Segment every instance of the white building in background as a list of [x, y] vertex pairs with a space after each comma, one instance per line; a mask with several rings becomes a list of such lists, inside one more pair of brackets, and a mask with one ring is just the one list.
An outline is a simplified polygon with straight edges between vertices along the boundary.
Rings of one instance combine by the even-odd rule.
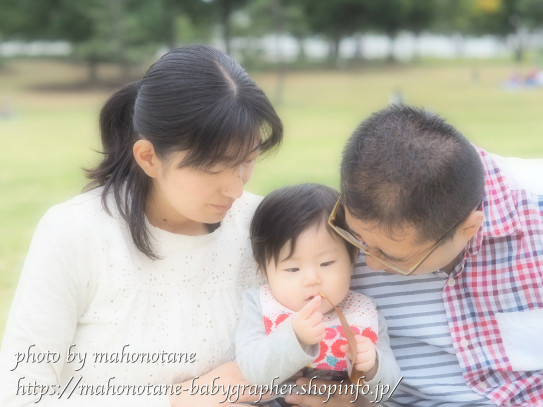
[[30, 42], [16, 41], [8, 41], [0, 43], [0, 56], [6, 57], [27, 56], [63, 56], [68, 55], [72, 52], [72, 47], [70, 43], [65, 41], [34, 41]]
[[[381, 35], [368, 34], [344, 39], [340, 45], [340, 57], [348, 59], [354, 56], [358, 47], [365, 59], [379, 59], [386, 58], [391, 48], [396, 59], [403, 60], [409, 60], [416, 56], [422, 57], [445, 58], [479, 58], [484, 59], [511, 55], [516, 39], [513, 35], [505, 40], [490, 35], [478, 37], [466, 37], [458, 35], [447, 36], [426, 33], [417, 37], [411, 33], [403, 32], [392, 41], [387, 36]], [[292, 61], [298, 56], [300, 45], [296, 39], [288, 35], [269, 35], [262, 38], [235, 38], [232, 43], [235, 54], [243, 54], [244, 50], [252, 49], [261, 51], [263, 57], [271, 61]], [[36, 41], [32, 42], [10, 41], [0, 44], [0, 56], [8, 57], [21, 56], [63, 56], [68, 55], [73, 51], [70, 42], [60, 41]], [[328, 54], [328, 44], [320, 38], [305, 38], [303, 42], [306, 58], [315, 60], [324, 59]], [[543, 32], [535, 34], [524, 33], [523, 42], [533, 49], [543, 49]], [[223, 49], [221, 40], [216, 38], [214, 45]]]
[[[418, 36], [406, 32], [401, 34], [392, 41], [387, 36], [370, 34], [347, 38], [340, 43], [340, 56], [347, 59], [354, 56], [358, 47], [365, 59], [379, 59], [386, 58], [392, 48], [395, 59], [409, 60], [416, 56], [440, 58], [479, 58], [484, 59], [511, 55], [513, 43], [512, 39], [505, 40], [489, 35], [478, 37], [466, 37], [458, 35], [447, 36], [445, 35], [425, 34]], [[259, 40], [236, 39], [233, 48], [240, 49], [250, 42], [254, 48], [256, 41], [260, 41], [262, 49], [270, 60], [281, 59], [285, 61], [293, 60], [297, 57], [300, 45], [294, 38], [286, 35], [270, 35]], [[303, 41], [306, 55], [308, 59], [320, 59], [326, 57], [328, 53], [328, 44], [320, 39], [314, 38], [308, 38]], [[542, 33], [525, 38], [532, 47], [543, 48]]]

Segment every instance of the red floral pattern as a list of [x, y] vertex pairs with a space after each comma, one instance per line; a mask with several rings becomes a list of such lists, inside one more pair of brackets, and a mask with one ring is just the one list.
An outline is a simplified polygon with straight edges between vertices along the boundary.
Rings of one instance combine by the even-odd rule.
[[369, 337], [367, 338], [371, 339], [374, 344], [377, 342], [377, 334], [370, 328], [365, 328], [362, 333], [362, 336]]
[[331, 349], [332, 355], [333, 355], [337, 358], [344, 358], [345, 356], [345, 352], [341, 351], [340, 347], [343, 345], [347, 344], [347, 340], [340, 339], [335, 341], [332, 345]]
[[[341, 345], [347, 344], [346, 337], [340, 322], [335, 313], [331, 312], [324, 316], [323, 321], [326, 326], [325, 337], [320, 344], [320, 352], [317, 358], [308, 366], [320, 369], [339, 371], [345, 371], [347, 367], [346, 356], [340, 349]], [[366, 336], [376, 343], [377, 339], [377, 312], [372, 300], [358, 293], [349, 292], [346, 298], [338, 305], [351, 325], [354, 334]], [[260, 299], [266, 332], [269, 333], [295, 313], [278, 304], [273, 297], [267, 284], [260, 289]]]
[[264, 316], [264, 323], [266, 331], [268, 334], [272, 331], [273, 323], [268, 317]]
[[275, 326], [278, 326], [280, 324], [290, 316], [290, 314], [285, 313], [278, 316], [275, 322]]

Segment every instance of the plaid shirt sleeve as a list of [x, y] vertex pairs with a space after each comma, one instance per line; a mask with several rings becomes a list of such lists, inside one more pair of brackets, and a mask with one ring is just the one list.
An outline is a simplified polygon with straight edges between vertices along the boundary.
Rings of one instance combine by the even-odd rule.
[[[539, 348], [533, 349], [534, 339], [530, 338], [529, 331], [543, 326], [543, 196], [510, 186], [506, 177], [487, 152], [477, 148], [484, 166], [486, 183], [483, 205], [485, 220], [482, 227], [469, 243], [462, 262], [455, 268], [443, 290], [443, 298], [455, 349], [467, 384], [475, 391], [486, 396], [500, 406], [543, 406], [543, 338], [539, 338]], [[513, 329], [503, 323], [514, 320], [520, 328], [516, 341], [526, 340], [527, 348], [520, 350], [520, 354], [530, 348], [528, 341], [533, 345], [526, 362], [508, 348], [507, 339]], [[528, 332], [524, 338], [522, 332]]]

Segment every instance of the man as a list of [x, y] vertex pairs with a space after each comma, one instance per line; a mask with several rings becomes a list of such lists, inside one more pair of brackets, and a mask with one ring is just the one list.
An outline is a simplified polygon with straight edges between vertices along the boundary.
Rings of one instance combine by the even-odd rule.
[[[373, 114], [357, 128], [345, 146], [342, 164], [341, 201], [346, 207], [348, 230], [334, 229], [343, 237], [358, 247], [362, 252], [352, 280], [352, 288], [373, 297], [387, 321], [391, 344], [404, 377], [386, 406], [543, 406], [543, 398], [543, 221], [543, 160], [504, 159], [473, 146], [455, 129], [433, 114], [404, 106], [394, 106]], [[322, 406], [322, 397], [293, 395], [288, 401], [303, 406]], [[329, 406], [349, 405], [347, 399], [336, 397], [329, 400]], [[333, 228], [334, 212], [329, 220]]]
[[335, 227], [336, 232], [359, 248], [363, 254], [354, 274], [352, 288], [374, 298], [387, 321], [391, 343], [404, 377], [387, 406], [470, 406], [489, 405], [512, 406], [543, 406], [543, 243], [543, 193], [536, 194], [520, 187], [513, 173], [500, 168], [490, 154], [472, 145], [458, 131], [434, 114], [406, 106], [392, 106], [372, 115], [357, 128], [345, 146], [341, 170], [341, 202], [346, 208], [348, 231]]

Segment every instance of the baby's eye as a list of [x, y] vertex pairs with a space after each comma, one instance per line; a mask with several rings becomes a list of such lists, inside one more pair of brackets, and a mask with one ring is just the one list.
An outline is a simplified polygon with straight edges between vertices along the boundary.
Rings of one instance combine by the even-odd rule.
[[285, 271], [290, 272], [295, 272], [299, 271], [299, 268], [296, 268], [295, 267], [291, 268], [285, 269]]
[[322, 267], [326, 267], [331, 265], [336, 262], [333, 260], [331, 261], [324, 262], [319, 265]]

